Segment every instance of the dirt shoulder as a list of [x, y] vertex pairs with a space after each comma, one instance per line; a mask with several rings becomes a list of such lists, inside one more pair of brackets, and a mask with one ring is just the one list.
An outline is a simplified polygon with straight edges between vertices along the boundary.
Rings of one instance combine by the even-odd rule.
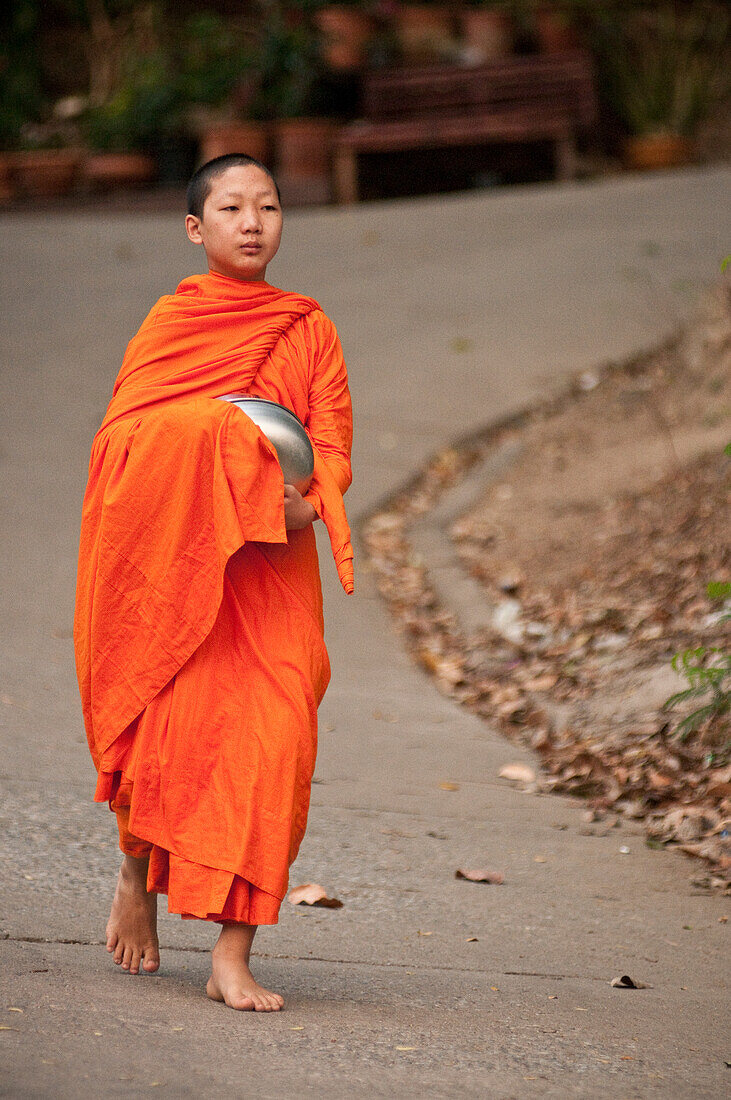
[[[708, 598], [707, 583], [731, 581], [729, 488], [731, 464], [723, 449], [731, 437], [731, 288], [724, 284], [709, 293], [693, 323], [669, 346], [607, 373], [581, 375], [569, 396], [459, 450], [441, 453], [417, 482], [369, 521], [365, 535], [374, 571], [417, 659], [434, 675], [441, 690], [539, 751], [546, 774], [538, 780], [542, 787], [586, 795], [597, 821], [617, 811], [646, 821], [651, 844], [677, 843], [710, 863], [706, 883], [721, 885], [730, 879], [729, 820], [731, 813], [731, 713], [713, 712], [691, 732], [678, 736], [677, 724], [711, 696], [664, 709], [666, 698], [689, 685], [670, 665], [674, 654], [704, 646], [701, 666], [728, 661], [731, 635], [722, 600]], [[514, 459], [450, 529], [464, 570], [479, 582], [486, 626], [468, 634], [437, 598], [430, 582], [429, 563], [414, 559], [408, 527], [470, 468], [508, 448]]]

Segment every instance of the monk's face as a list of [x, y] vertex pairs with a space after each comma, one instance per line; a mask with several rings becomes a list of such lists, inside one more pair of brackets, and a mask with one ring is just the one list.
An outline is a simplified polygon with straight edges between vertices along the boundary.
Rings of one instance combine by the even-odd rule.
[[210, 191], [205, 201], [202, 219], [189, 214], [186, 219], [186, 230], [190, 241], [204, 246], [210, 270], [223, 275], [243, 280], [264, 280], [267, 266], [278, 250], [282, 231], [282, 212], [272, 180], [263, 170], [253, 165], [233, 166], [213, 179]]

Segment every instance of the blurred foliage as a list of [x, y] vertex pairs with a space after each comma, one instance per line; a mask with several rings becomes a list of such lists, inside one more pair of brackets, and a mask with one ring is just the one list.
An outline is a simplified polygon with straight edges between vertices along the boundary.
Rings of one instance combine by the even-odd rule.
[[44, 106], [41, 74], [37, 49], [39, 14], [39, 4], [33, 0], [15, 0], [14, 3], [0, 6], [0, 149], [16, 148], [21, 142], [21, 134], [24, 124], [38, 122], [42, 118]]
[[182, 102], [176, 85], [163, 61], [155, 55], [139, 60], [127, 74], [117, 91], [107, 102], [89, 107], [84, 116], [82, 125], [85, 138], [91, 147], [100, 151], [150, 150], [161, 136], [177, 132], [181, 126]]
[[179, 77], [180, 94], [187, 103], [212, 107], [221, 107], [234, 97], [244, 77], [256, 66], [256, 53], [252, 35], [244, 32], [241, 27], [210, 10], [204, 10], [191, 15], [182, 23], [182, 33], [178, 35], [175, 51]]
[[[83, 97], [89, 107], [84, 130], [97, 148], [144, 147], [185, 130], [196, 111], [265, 118], [290, 117], [333, 108], [322, 95], [327, 81], [315, 16], [327, 0], [137, 0], [13, 0], [0, 8], [0, 146], [20, 144], [26, 131], [53, 119], [55, 100]], [[628, 130], [641, 132], [658, 125], [684, 132], [693, 131], [722, 90], [723, 67], [719, 62], [728, 28], [727, 6], [719, 0], [557, 0], [553, 7], [577, 25], [597, 53], [601, 94]], [[383, 33], [396, 9], [396, 0], [344, 0], [375, 15]], [[539, 0], [504, 0], [500, 5], [525, 24], [534, 17]]]
[[118, 73], [115, 91], [102, 102], [91, 105], [85, 116], [85, 133], [90, 145], [101, 150], [132, 148], [150, 150], [162, 141], [184, 133], [189, 126], [191, 107], [218, 108], [231, 103], [241, 106], [250, 95], [245, 86], [255, 65], [255, 54], [252, 38], [239, 26], [210, 11], [195, 12], [180, 23], [165, 25], [158, 8], [154, 34], [149, 34], [144, 51], [132, 47], [131, 41], [118, 64]]
[[653, 4], [620, 4], [602, 9], [592, 20], [592, 41], [600, 69], [600, 92], [628, 132], [637, 135], [664, 131], [692, 137], [712, 108], [728, 94], [728, 49], [730, 21], [727, 8], [717, 3], [678, 4], [666, 1]]
[[252, 106], [253, 116], [263, 118], [290, 118], [299, 116], [310, 110], [316, 82], [323, 69], [320, 38], [312, 20], [313, 5], [304, 0], [297, 4], [282, 3], [277, 0], [262, 0], [261, 7], [263, 17], [257, 34], [259, 90]]

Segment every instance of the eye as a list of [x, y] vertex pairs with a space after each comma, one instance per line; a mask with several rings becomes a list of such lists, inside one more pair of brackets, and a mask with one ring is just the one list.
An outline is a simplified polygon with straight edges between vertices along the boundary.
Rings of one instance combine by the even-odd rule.
[[265, 205], [263, 209], [268, 210], [272, 210], [276, 211], [277, 209], [276, 205], [271, 204], [267, 204], [269, 205]]
[[234, 205], [230, 205], [222, 209], [225, 211], [235, 211], [239, 208], [238, 207]]

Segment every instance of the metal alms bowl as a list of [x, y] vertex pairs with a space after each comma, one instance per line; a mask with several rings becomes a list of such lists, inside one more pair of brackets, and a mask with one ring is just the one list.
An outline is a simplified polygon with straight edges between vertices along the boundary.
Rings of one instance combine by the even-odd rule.
[[314, 455], [311, 443], [301, 422], [293, 412], [276, 402], [263, 398], [241, 393], [234, 393], [219, 398], [235, 405], [254, 422], [274, 446], [283, 474], [285, 484], [292, 484], [303, 496], [309, 487], [314, 472]]

